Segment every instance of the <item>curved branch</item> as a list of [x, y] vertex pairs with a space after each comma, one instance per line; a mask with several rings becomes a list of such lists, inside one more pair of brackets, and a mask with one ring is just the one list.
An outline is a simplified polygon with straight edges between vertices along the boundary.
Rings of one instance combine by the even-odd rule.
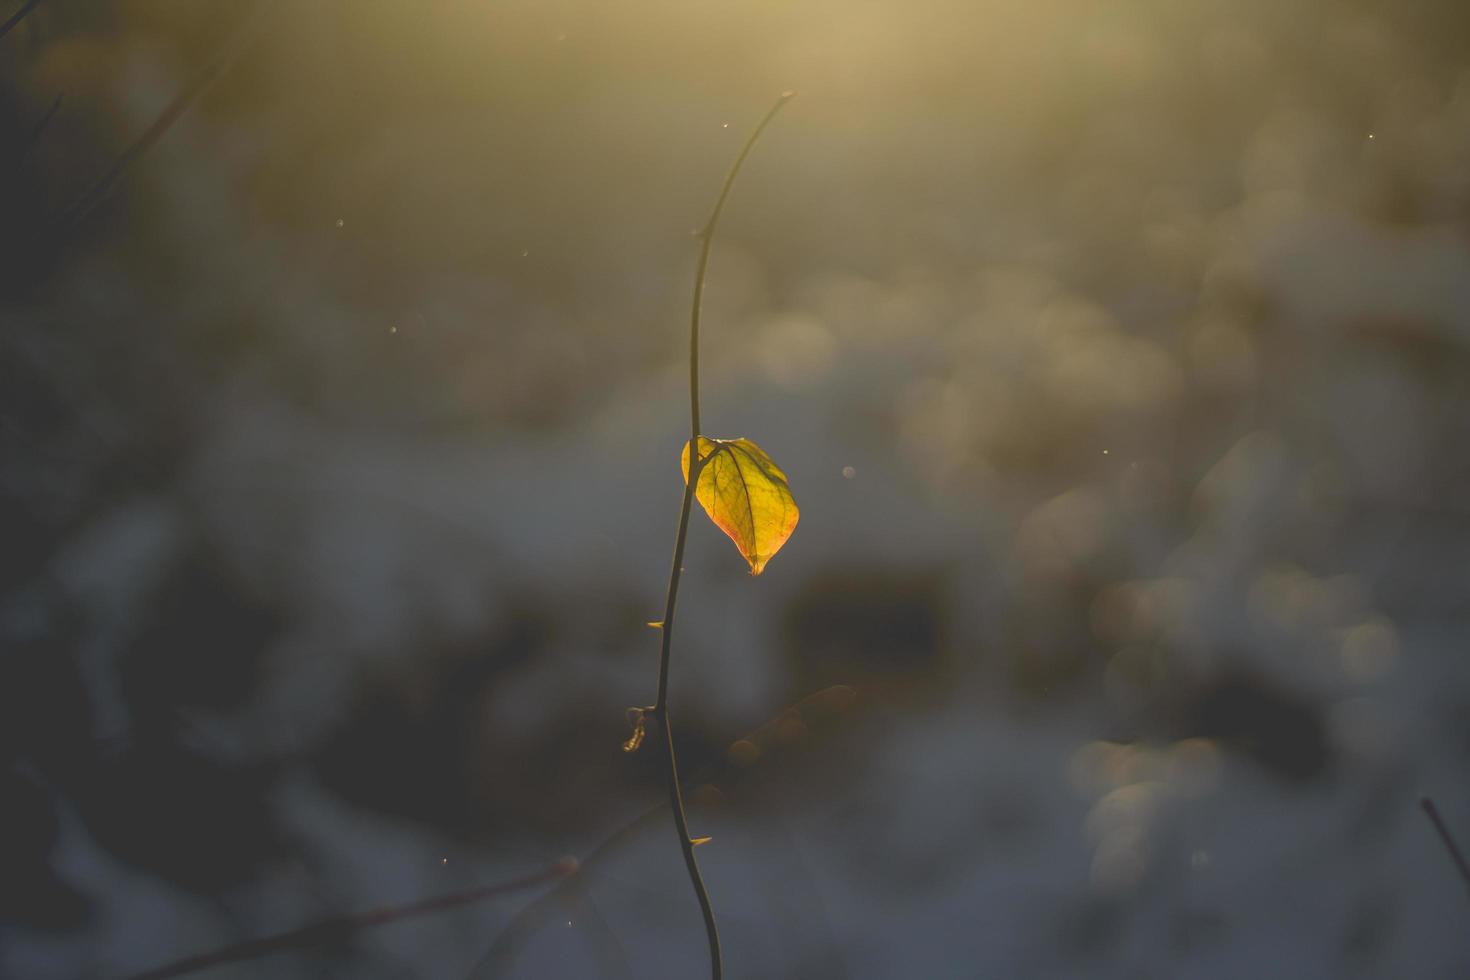
[[677, 595], [683, 563], [691, 507], [703, 462], [698, 456], [700, 421], [698, 354], [699, 328], [704, 283], [716, 225], [741, 167], [767, 125], [795, 93], [789, 91], [783, 93], [754, 129], [728, 172], [708, 221], [701, 232], [702, 246], [695, 276], [690, 323], [690, 408], [691, 412], [690, 465], [683, 496], [663, 619], [657, 700], [649, 713], [660, 726], [668, 755], [668, 793], [685, 865], [701, 909], [708, 939], [712, 980], [721, 980], [723, 973], [721, 950], [717, 926], [708, 892], [700, 873], [687, 823], [668, 708], [668, 682]]

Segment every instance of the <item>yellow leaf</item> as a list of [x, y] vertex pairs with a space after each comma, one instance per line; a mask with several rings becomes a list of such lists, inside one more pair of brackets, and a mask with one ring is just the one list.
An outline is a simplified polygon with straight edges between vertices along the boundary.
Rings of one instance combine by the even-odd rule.
[[713, 838], [705, 835], [704, 837], [692, 838], [690, 842], [692, 846], [697, 847], [710, 842]]
[[[758, 575], [789, 538], [797, 525], [799, 514], [784, 473], [762, 449], [748, 439], [714, 440], [701, 436], [698, 443], [700, 459], [704, 461], [697, 478], [696, 498], [714, 523], [730, 537], [749, 564], [752, 575]], [[689, 447], [687, 443], [682, 456], [682, 465], [686, 483], [689, 476]]]

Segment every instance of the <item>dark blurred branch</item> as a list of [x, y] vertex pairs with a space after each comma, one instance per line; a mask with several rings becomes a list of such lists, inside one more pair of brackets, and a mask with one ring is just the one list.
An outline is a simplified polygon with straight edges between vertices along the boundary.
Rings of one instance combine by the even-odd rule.
[[40, 4], [42, 0], [27, 0], [20, 9], [2, 24], [0, 24], [0, 39], [2, 39]]
[[154, 146], [172, 128], [191, 106], [238, 58], [259, 33], [256, 28], [266, 21], [265, 13], [276, 0], [263, 0], [252, 11], [244, 16], [231, 33], [216, 56], [184, 90], [178, 94], [143, 133], [123, 151], [97, 183], [63, 212], [59, 222], [62, 234], [77, 228], [107, 197], [128, 168]]
[[44, 132], [58, 112], [64, 99], [64, 93], [58, 95], [45, 113], [33, 128], [28, 141], [21, 154], [22, 161], [26, 158], [39, 141]]
[[1435, 803], [1428, 797], [1422, 797], [1420, 804], [1442, 840], [1446, 849], [1457, 868], [1467, 888], [1470, 893], [1470, 865], [1456, 843], [1439, 813]]
[[626, 949], [586, 890], [570, 898], [568, 914], [575, 917], [580, 930], [600, 968], [599, 976], [616, 980], [634, 980], [634, 975]]
[[[485, 954], [472, 969], [467, 980], [485, 980], [507, 976], [519, 954], [553, 912], [569, 900], [573, 889], [582, 887], [587, 877], [609, 855], [662, 815], [665, 807], [661, 804], [647, 810], [601, 843], [581, 861], [578, 875], [564, 881], [520, 910], [495, 939]], [[622, 968], [626, 965], [625, 961], [616, 963], [620, 976], [625, 975]]]
[[[501, 931], [470, 974], [473, 980], [507, 977], [521, 951], [554, 912], [569, 908], [581, 919], [583, 933], [609, 976], [631, 978], [633, 974], [625, 951], [589, 897], [578, 892], [601, 864], [663, 815], [667, 804], [661, 803], [647, 809], [610, 835], [580, 860], [570, 856], [545, 869], [514, 880], [443, 895], [404, 905], [385, 907], [365, 913], [335, 917], [281, 933], [189, 957], [131, 976], [126, 980], [167, 980], [222, 964], [243, 961], [337, 939], [365, 928], [387, 925], [478, 903], [554, 881], [554, 886], [519, 910]], [[852, 704], [852, 689], [839, 685], [821, 690], [782, 710], [774, 719], [740, 740], [757, 746], [767, 741], [763, 734], [792, 712], [811, 707], [823, 708], [829, 714]], [[752, 758], [741, 767], [756, 764]]]
[[389, 924], [482, 902], [572, 875], [578, 870], [578, 863], [569, 857], [541, 871], [510, 881], [440, 896], [405, 905], [385, 907], [365, 913], [332, 918], [272, 936], [248, 941], [204, 954], [188, 957], [132, 976], [127, 980], [165, 980], [223, 964], [256, 958], [296, 948], [319, 944], [343, 937], [361, 929]]
[[64, 93], [60, 93], [55, 99], [47, 111], [33, 128], [30, 140], [33, 144], [38, 140], [59, 110], [64, 98]]

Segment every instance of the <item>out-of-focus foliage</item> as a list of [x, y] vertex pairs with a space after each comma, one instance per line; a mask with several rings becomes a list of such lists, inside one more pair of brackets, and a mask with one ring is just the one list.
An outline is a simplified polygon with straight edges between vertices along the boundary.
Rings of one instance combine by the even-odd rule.
[[[729, 536], [749, 565], [751, 574], [758, 575], [792, 535], [800, 516], [785, 474], [759, 446], [745, 438], [714, 440], [701, 436], [698, 445], [699, 456], [696, 498], [711, 520]], [[681, 458], [682, 472], [687, 483], [690, 470], [690, 447], [687, 443]]]

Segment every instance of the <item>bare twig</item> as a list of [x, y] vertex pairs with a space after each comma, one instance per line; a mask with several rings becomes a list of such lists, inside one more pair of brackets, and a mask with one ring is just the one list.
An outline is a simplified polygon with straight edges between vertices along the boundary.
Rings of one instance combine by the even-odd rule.
[[45, 130], [58, 112], [64, 99], [64, 92], [56, 96], [55, 100], [33, 128], [26, 146], [22, 153], [22, 160], [39, 141]]
[[1420, 799], [1420, 805], [1435, 828], [1466, 886], [1468, 892], [1470, 892], [1470, 866], [1448, 829], [1432, 799], [1426, 796]]
[[568, 858], [540, 871], [510, 881], [440, 896], [401, 906], [390, 906], [363, 913], [332, 918], [272, 936], [251, 940], [207, 953], [184, 958], [132, 976], [128, 980], [166, 980], [226, 963], [252, 959], [287, 950], [323, 943], [349, 934], [360, 929], [402, 921], [480, 902], [547, 883], [574, 874], [578, 868], [577, 861]]
[[0, 26], [0, 39], [2, 39], [36, 8], [40, 5], [41, 0], [26, 0], [28, 1]]
[[587, 878], [604, 859], [663, 814], [665, 807], [661, 803], [647, 810], [609, 837], [583, 858], [577, 878], [564, 881], [520, 910], [504, 928], [471, 971], [467, 980], [487, 980], [509, 975], [517, 957], [544, 922], [567, 900], [572, 889], [581, 887]]
[[[618, 829], [580, 859], [568, 857], [536, 873], [506, 882], [438, 896], [401, 906], [390, 906], [359, 914], [336, 917], [274, 935], [191, 956], [131, 976], [126, 980], [167, 980], [222, 964], [242, 961], [325, 942], [361, 930], [443, 912], [555, 881], [555, 885], [515, 913], [471, 972], [472, 980], [486, 980], [510, 975], [519, 954], [533, 936], [555, 912], [570, 907], [579, 915], [587, 938], [609, 974], [615, 977], [633, 976], [627, 955], [589, 897], [579, 893], [597, 870], [612, 855], [663, 816], [666, 803], [651, 806]], [[840, 685], [815, 693], [782, 710], [775, 719], [741, 740], [758, 746], [766, 741], [764, 733], [793, 711], [829, 698], [833, 692], [849, 692]], [[850, 704], [850, 697], [842, 697], [841, 704]]]
[[164, 109], [149, 127], [130, 145], [124, 150], [96, 183], [63, 212], [58, 225], [63, 233], [76, 229], [105, 200], [121, 177], [132, 164], [152, 148], [178, 121], [198, 98], [226, 71], [230, 68], [259, 33], [257, 28], [267, 20], [264, 15], [276, 0], [262, 0], [253, 10], [244, 16], [211, 62]]

